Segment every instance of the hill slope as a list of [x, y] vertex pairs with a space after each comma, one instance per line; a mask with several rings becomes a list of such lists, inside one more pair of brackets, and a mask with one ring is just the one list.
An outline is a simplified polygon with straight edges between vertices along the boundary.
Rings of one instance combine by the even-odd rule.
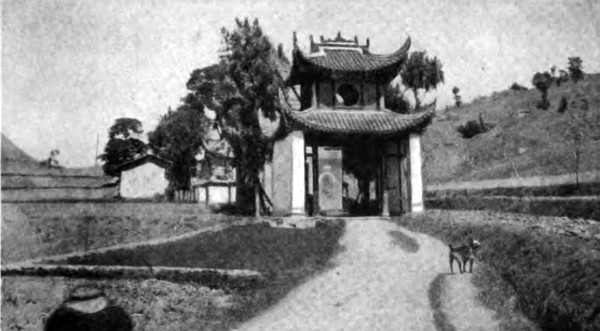
[[39, 168], [38, 162], [32, 157], [22, 150], [17, 146], [8, 138], [3, 134], [1, 136], [1, 151], [2, 171], [10, 171], [22, 169], [34, 169]]
[[90, 176], [103, 177], [105, 176], [101, 167], [99, 166], [75, 168], [48, 168], [40, 165], [39, 161], [35, 159], [21, 149], [16, 144], [3, 134], [1, 136], [1, 169], [3, 174], [10, 173], [57, 176]]
[[[536, 109], [536, 104], [540, 98], [540, 92], [534, 88], [524, 92], [508, 90], [495, 93], [491, 96], [479, 98], [460, 108], [451, 108], [439, 113], [423, 137], [424, 178], [427, 184], [432, 184], [445, 182], [561, 174], [574, 172], [574, 159], [572, 148], [565, 143], [563, 132], [568, 120], [568, 111], [560, 114], [557, 110], [562, 96], [568, 97], [570, 110], [577, 105], [571, 103], [583, 98], [587, 99], [589, 108], [593, 115], [594, 128], [591, 136], [585, 144], [585, 151], [581, 161], [582, 171], [600, 171], [600, 101], [600, 74], [590, 74], [577, 84], [568, 82], [559, 87], [553, 85], [548, 93], [551, 106], [547, 111]], [[470, 120], [477, 120], [481, 113], [485, 122], [496, 125], [492, 130], [469, 139], [463, 139], [456, 129], [460, 125]]]

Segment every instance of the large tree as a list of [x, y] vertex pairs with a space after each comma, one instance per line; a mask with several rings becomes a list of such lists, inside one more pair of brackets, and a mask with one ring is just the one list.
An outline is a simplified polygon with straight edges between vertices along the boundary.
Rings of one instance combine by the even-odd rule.
[[436, 57], [431, 58], [427, 56], [425, 51], [418, 51], [410, 54], [406, 64], [400, 73], [402, 79], [402, 83], [409, 89], [412, 90], [415, 101], [415, 110], [419, 110], [421, 107], [421, 100], [422, 96], [419, 95], [419, 91], [423, 91], [423, 95], [432, 89], [436, 89], [438, 85], [444, 82], [444, 74], [441, 61]]
[[261, 201], [264, 208], [264, 197], [258, 176], [265, 164], [272, 156], [273, 141], [263, 135], [259, 123], [259, 112], [274, 120], [280, 108], [279, 92], [284, 86], [283, 81], [276, 71], [272, 58], [278, 54], [256, 20], [251, 25], [247, 19], [243, 20], [236, 19], [236, 25], [232, 30], [222, 29], [222, 36], [229, 55], [221, 57], [221, 61], [216, 65], [196, 70], [192, 73], [187, 85], [193, 96], [209, 108], [216, 112], [216, 121], [222, 130], [223, 136], [230, 144], [234, 153], [234, 164], [238, 171], [237, 203], [241, 210], [249, 211], [254, 210], [257, 216], [260, 212]]
[[204, 145], [204, 137], [210, 126], [210, 121], [204, 114], [204, 107], [200, 104], [192, 96], [188, 96], [182, 99], [183, 103], [174, 111], [169, 109], [167, 113], [161, 117], [159, 123], [154, 131], [149, 133], [149, 145], [155, 155], [165, 159], [171, 161], [171, 168], [167, 174], [170, 184], [170, 191], [177, 190], [190, 190], [191, 178], [196, 172], [197, 162], [196, 157], [200, 152]]
[[118, 166], [127, 162], [134, 160], [139, 157], [145, 155], [147, 148], [146, 144], [136, 137], [143, 133], [142, 127], [142, 123], [138, 120], [134, 118], [117, 118], [109, 130], [109, 140], [105, 147], [104, 152], [99, 157], [104, 163], [102, 167], [106, 175], [113, 176], [119, 176]]

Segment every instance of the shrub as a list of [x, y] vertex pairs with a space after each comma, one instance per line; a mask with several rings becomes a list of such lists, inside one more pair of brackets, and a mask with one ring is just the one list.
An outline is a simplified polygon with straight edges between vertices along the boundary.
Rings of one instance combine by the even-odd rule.
[[475, 120], [468, 121], [465, 125], [461, 125], [456, 129], [461, 135], [464, 139], [469, 139], [479, 134], [487, 132], [494, 126], [488, 123], [484, 122], [482, 117], [480, 113], [479, 121]]
[[537, 109], [546, 110], [550, 107], [550, 103], [547, 99], [543, 99], [539, 101], [538, 101], [536, 105], [536, 107]]
[[510, 88], [511, 90], [516, 91], [526, 91], [528, 90], [527, 87], [521, 85], [515, 82], [510, 86]]
[[560, 113], [564, 113], [567, 109], [568, 111], [568, 101], [566, 97], [567, 96], [562, 96], [560, 100], [559, 105], [557, 111]]

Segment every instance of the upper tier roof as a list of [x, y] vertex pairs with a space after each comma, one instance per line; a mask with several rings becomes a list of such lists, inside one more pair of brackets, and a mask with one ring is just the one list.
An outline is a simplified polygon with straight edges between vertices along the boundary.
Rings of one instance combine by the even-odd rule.
[[293, 66], [287, 81], [292, 84], [297, 84], [312, 78], [325, 76], [331, 78], [352, 74], [364, 74], [361, 78], [365, 80], [386, 81], [396, 76], [407, 56], [411, 41], [408, 37], [403, 46], [393, 53], [385, 55], [372, 54], [369, 50], [368, 45], [360, 45], [356, 42], [331, 40], [318, 44], [314, 44], [311, 37], [311, 53], [306, 54], [299, 49], [296, 42], [294, 43], [293, 58]]

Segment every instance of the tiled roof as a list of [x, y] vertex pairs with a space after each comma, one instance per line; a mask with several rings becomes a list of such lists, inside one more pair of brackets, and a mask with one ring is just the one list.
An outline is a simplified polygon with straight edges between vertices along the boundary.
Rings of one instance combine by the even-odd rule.
[[429, 124], [434, 114], [435, 104], [432, 104], [422, 112], [414, 114], [400, 114], [392, 112], [388, 110], [345, 110], [323, 109], [311, 109], [304, 111], [294, 111], [289, 108], [285, 109], [286, 118], [291, 126], [314, 133], [323, 134], [366, 135], [392, 135], [403, 134], [412, 131], [419, 131]]
[[119, 172], [124, 171], [130, 170], [137, 167], [147, 163], [152, 163], [164, 169], [170, 168], [171, 163], [170, 161], [163, 159], [151, 154], [147, 154], [147, 155], [132, 161], [127, 162], [116, 167]]
[[295, 63], [313, 65], [319, 68], [329, 70], [336, 72], [367, 72], [399, 66], [406, 56], [411, 43], [409, 37], [402, 47], [392, 54], [384, 55], [379, 55], [361, 52], [359, 48], [325, 48], [322, 53], [315, 53], [310, 55], [306, 55], [296, 48], [294, 51], [294, 59]]

